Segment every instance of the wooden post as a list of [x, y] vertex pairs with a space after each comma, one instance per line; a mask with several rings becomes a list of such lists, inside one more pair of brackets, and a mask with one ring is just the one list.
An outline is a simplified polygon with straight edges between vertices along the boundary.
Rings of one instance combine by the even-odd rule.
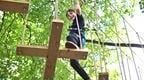
[[0, 0], [0, 10], [5, 11], [18, 12], [23, 13], [27, 13], [28, 11], [29, 5], [28, 1], [24, 0], [19, 1], [17, 0]]
[[81, 50], [73, 49], [60, 49], [59, 51], [60, 39], [60, 38], [62, 30], [63, 25], [63, 21], [59, 20], [53, 20], [52, 23], [52, 29], [50, 38], [49, 42], [49, 46], [48, 47], [38, 46], [24, 46], [22, 45], [17, 47], [17, 53], [18, 55], [31, 56], [46, 57], [46, 62], [44, 76], [44, 80], [53, 80], [54, 76], [55, 69], [56, 63], [58, 57], [61, 58], [65, 58], [80, 59], [86, 59], [87, 55], [88, 52], [85, 50], [79, 49]]
[[109, 80], [109, 76], [108, 72], [101, 72], [103, 73], [99, 73], [99, 80]]
[[55, 69], [56, 62], [57, 58], [57, 54], [55, 53], [57, 53], [59, 49], [60, 39], [61, 34], [63, 25], [63, 22], [62, 21], [54, 20], [53, 20], [52, 24], [52, 28], [49, 44], [48, 51], [49, 53], [47, 55], [46, 67], [45, 68], [44, 80], [53, 80]]

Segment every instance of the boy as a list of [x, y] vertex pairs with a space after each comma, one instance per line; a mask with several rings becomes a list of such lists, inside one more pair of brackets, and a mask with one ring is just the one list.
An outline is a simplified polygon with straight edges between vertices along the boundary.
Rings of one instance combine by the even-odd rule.
[[[70, 9], [66, 12], [66, 16], [69, 20], [73, 22], [71, 26], [69, 36], [67, 36], [67, 42], [71, 43], [79, 47], [80, 48], [82, 48], [83, 47], [85, 43], [84, 28], [84, 19], [82, 15], [81, 14], [81, 10], [79, 2], [77, 0], [75, 7], [75, 9]], [[84, 80], [90, 80], [89, 76], [87, 74], [84, 70], [80, 65], [78, 61], [79, 60], [74, 59], [70, 59], [70, 63], [71, 65], [79, 74]], [[79, 31], [80, 29], [80, 37], [79, 34], [78, 29]], [[66, 47], [69, 48], [71, 47], [67, 47], [67, 43], [66, 42]], [[78, 28], [79, 26], [79, 30]], [[80, 40], [81, 38], [81, 42]]]

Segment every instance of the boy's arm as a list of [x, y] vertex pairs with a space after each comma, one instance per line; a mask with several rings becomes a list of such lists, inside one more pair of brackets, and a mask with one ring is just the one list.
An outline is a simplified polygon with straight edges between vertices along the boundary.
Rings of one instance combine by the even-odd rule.
[[79, 0], [75, 0], [75, 9], [76, 13], [80, 15], [81, 13], [81, 9], [80, 5]]

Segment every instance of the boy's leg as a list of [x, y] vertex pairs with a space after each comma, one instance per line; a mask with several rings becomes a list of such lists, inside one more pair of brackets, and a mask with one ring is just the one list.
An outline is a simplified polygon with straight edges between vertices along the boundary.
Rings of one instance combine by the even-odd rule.
[[[79, 74], [84, 80], [90, 80], [89, 76], [87, 74], [84, 70], [80, 65], [78, 61], [74, 59], [70, 59], [70, 63], [71, 65]], [[73, 35], [72, 35], [67, 37], [67, 41], [65, 45], [66, 48], [71, 48], [76, 49], [80, 47], [76, 46], [79, 44], [74, 44], [78, 42], [79, 41], [76, 41], [80, 39], [77, 39], [77, 37]]]
[[87, 74], [84, 70], [80, 65], [78, 61], [74, 59], [70, 59], [70, 63], [72, 67], [73, 67], [75, 71], [77, 71], [78, 74], [85, 80], [90, 80], [89, 76]]

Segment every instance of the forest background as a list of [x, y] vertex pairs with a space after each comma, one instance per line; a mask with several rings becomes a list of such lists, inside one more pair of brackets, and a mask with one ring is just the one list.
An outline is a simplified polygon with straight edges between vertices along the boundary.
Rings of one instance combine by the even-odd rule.
[[[0, 80], [42, 80], [43, 78], [43, 72], [45, 63], [45, 59], [44, 58], [32, 57], [25, 57], [16, 55], [16, 49], [17, 45], [23, 43], [31, 45], [47, 45], [49, 41], [49, 37], [51, 30], [51, 23], [53, 18], [56, 11], [54, 7], [55, 7], [55, 1], [53, 0], [31, 0], [28, 14], [28, 18], [26, 21], [27, 25], [25, 27], [24, 25], [25, 18], [25, 14], [9, 12], [0, 12], [0, 67]], [[93, 80], [96, 80], [98, 77], [98, 73], [105, 70], [109, 71], [110, 75], [110, 80], [119, 80], [121, 79], [120, 70], [113, 68], [112, 70], [109, 66], [113, 65], [114, 64], [118, 65], [118, 61], [115, 48], [109, 47], [102, 45], [93, 43], [93, 40], [101, 41], [106, 42], [120, 42], [117, 38], [118, 36], [122, 38], [123, 38], [123, 34], [125, 31], [120, 24], [123, 15], [124, 16], [131, 16], [134, 11], [136, 6], [140, 4], [138, 0], [85, 0], [85, 1], [82, 5], [82, 13], [85, 19], [86, 25], [85, 24], [86, 30], [86, 39], [91, 40], [91, 42], [87, 42], [86, 47], [89, 51], [89, 52], [88, 56], [86, 60], [81, 61], [81, 63], [85, 70], [86, 70]], [[61, 40], [60, 48], [64, 48], [64, 45], [66, 41], [66, 37], [68, 33], [68, 29], [70, 24], [71, 24], [67, 19], [65, 15], [66, 11], [68, 8], [72, 8], [73, 4], [73, 0], [57, 0], [59, 1], [58, 8], [58, 15], [61, 20], [64, 20], [64, 25]], [[56, 67], [55, 78], [55, 80], [74, 80], [74, 70], [70, 67], [68, 59], [58, 59]], [[26, 27], [25, 35], [24, 39], [22, 39], [23, 31], [24, 26], [25, 28]], [[81, 78], [77, 75], [76, 80], [81, 80]]]

